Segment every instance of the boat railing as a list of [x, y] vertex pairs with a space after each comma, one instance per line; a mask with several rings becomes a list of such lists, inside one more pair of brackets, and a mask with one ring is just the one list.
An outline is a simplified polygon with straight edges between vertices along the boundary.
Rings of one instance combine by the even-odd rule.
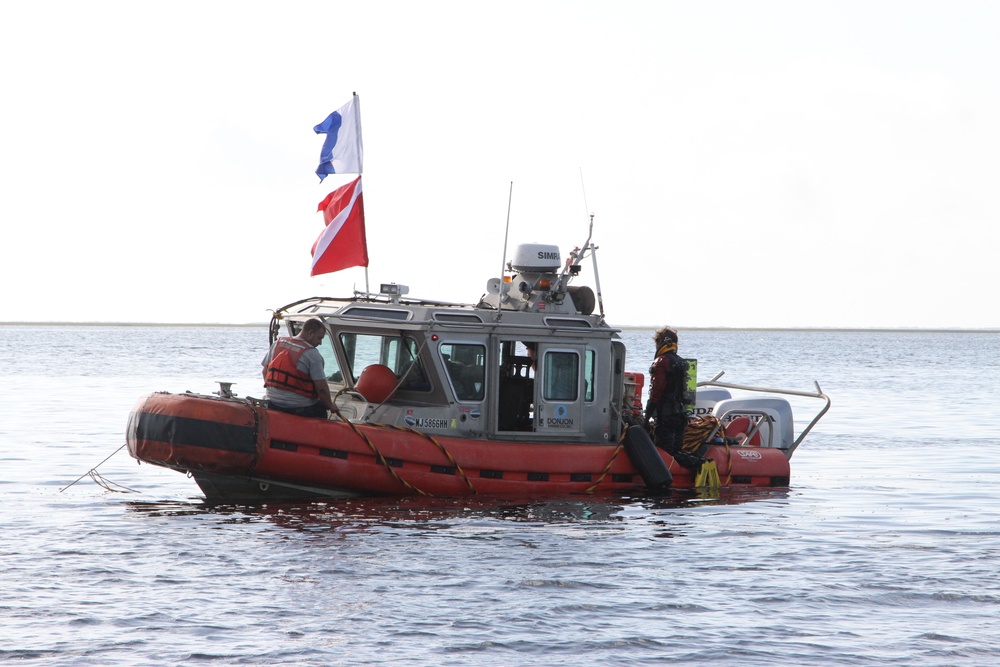
[[[548, 332], [573, 333], [584, 335], [588, 332], [594, 332], [600, 335], [619, 333], [620, 329], [609, 327], [601, 316], [576, 314], [555, 314], [545, 317], [544, 322], [536, 324], [528, 321], [501, 322], [487, 321], [482, 310], [472, 305], [422, 300], [402, 300], [395, 302], [329, 297], [311, 297], [272, 311], [271, 327], [272, 335], [276, 337], [282, 321], [304, 321], [312, 317], [326, 318], [335, 317], [342, 321], [366, 325], [386, 325], [409, 330], [439, 328], [443, 329], [470, 330], [528, 329]], [[341, 311], [350, 304], [373, 304], [396, 308], [396, 313], [404, 313], [406, 308], [410, 308], [408, 317], [403, 318], [374, 316], [370, 314], [357, 314]], [[477, 321], [460, 321], [439, 319], [440, 312], [420, 312], [414, 308], [429, 308], [466, 309], [471, 317], [481, 318]]]
[[813, 392], [797, 390], [759, 387], [732, 383], [720, 382], [719, 379], [724, 375], [724, 371], [720, 371], [715, 377], [707, 381], [698, 382], [697, 386], [709, 386], [753, 392], [803, 397], [820, 399], [824, 402], [823, 406], [798, 436], [786, 452], [789, 459], [795, 450], [813, 428], [831, 407], [831, 399], [822, 391], [818, 382], [814, 381], [815, 388]]
[[[742, 409], [728, 412], [720, 416], [714, 428], [704, 440], [704, 442], [713, 442], [718, 438], [728, 438], [723, 422], [738, 416], [750, 418], [751, 426], [748, 431], [738, 434], [744, 436], [735, 444], [742, 446], [751, 442], [758, 433], [766, 434], [767, 442], [764, 446], [769, 448], [773, 446], [774, 432], [773, 428], [774, 420], [767, 412]], [[767, 432], [762, 432], [762, 425], [769, 425]]]

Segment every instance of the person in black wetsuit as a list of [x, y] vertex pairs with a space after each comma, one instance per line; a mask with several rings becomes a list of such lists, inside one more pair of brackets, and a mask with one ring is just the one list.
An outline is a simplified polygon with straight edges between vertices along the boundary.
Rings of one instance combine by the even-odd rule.
[[655, 332], [654, 339], [657, 348], [654, 360], [650, 368], [650, 391], [644, 414], [647, 421], [651, 419], [655, 420], [654, 440], [656, 445], [676, 457], [681, 452], [688, 418], [683, 402], [687, 381], [687, 363], [677, 354], [678, 344], [678, 336], [676, 331], [669, 327], [664, 327]]

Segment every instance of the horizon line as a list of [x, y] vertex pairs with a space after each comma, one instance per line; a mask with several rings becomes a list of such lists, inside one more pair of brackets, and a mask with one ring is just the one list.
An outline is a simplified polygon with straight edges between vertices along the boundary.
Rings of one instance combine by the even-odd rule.
[[[675, 329], [683, 331], [744, 331], [837, 332], [938, 333], [1000, 333], [1000, 328], [972, 327], [920, 327], [916, 326], [874, 327], [794, 326], [688, 326], [676, 325]], [[0, 321], [0, 326], [100, 326], [123, 327], [268, 327], [270, 322], [229, 323], [225, 322], [185, 322], [175, 323], [165, 322], [91, 321]], [[619, 325], [611, 328], [622, 330], [658, 329], [660, 325]]]

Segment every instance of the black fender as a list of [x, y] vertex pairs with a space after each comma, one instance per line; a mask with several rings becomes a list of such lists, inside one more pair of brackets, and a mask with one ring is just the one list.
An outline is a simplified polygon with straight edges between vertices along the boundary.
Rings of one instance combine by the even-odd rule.
[[672, 483], [672, 475], [646, 430], [638, 426], [629, 426], [626, 431], [623, 443], [626, 452], [633, 465], [641, 475], [646, 485], [650, 490], [657, 491], [669, 490]]

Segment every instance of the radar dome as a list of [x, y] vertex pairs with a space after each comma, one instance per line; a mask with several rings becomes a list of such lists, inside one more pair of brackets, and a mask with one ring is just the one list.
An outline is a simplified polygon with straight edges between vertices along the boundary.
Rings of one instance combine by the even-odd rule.
[[558, 246], [532, 243], [533, 244], [521, 244], [517, 246], [511, 264], [513, 269], [520, 272], [543, 273], [549, 273], [558, 271], [561, 265], [561, 257]]

